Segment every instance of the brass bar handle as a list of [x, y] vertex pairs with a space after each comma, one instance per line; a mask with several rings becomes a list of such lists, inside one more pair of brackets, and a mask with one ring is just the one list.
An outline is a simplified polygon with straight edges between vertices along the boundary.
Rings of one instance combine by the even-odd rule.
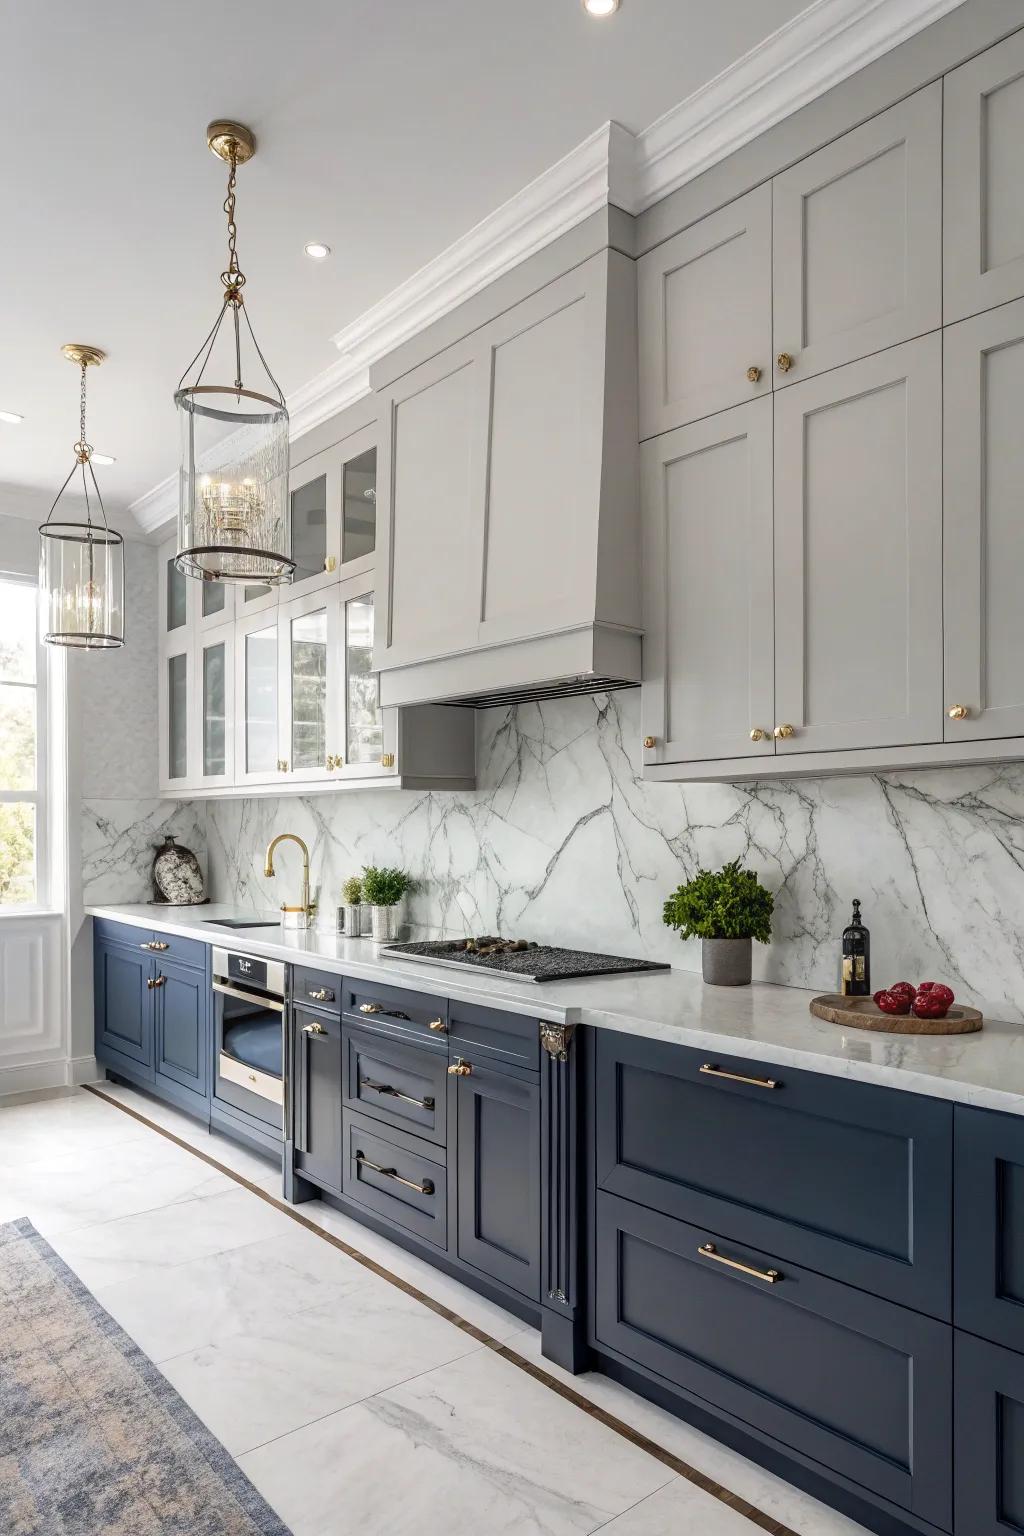
[[447, 1071], [448, 1075], [463, 1077], [471, 1075], [473, 1069], [471, 1064], [459, 1058], [456, 1062], [448, 1066]]
[[313, 1022], [302, 1026], [302, 1032], [314, 1037], [326, 1035], [324, 1027], [318, 1022]]
[[433, 1181], [425, 1178], [421, 1184], [409, 1180], [399, 1175], [396, 1169], [382, 1166], [375, 1163], [366, 1158], [361, 1152], [357, 1151], [355, 1155], [355, 1161], [357, 1165], [366, 1167], [384, 1176], [393, 1180], [403, 1186], [423, 1195], [434, 1195], [435, 1187]]
[[719, 1253], [713, 1243], [708, 1242], [699, 1246], [697, 1251], [701, 1256], [709, 1258], [722, 1265], [762, 1281], [768, 1284], [775, 1284], [783, 1278], [782, 1273], [775, 1269], [762, 1270], [725, 1256]]
[[359, 1084], [361, 1088], [367, 1088], [383, 1096], [391, 1096], [410, 1104], [430, 1111], [436, 1106], [433, 1096], [427, 1096], [421, 1099], [409, 1095], [388, 1084], [379, 1083], [367, 1078], [361, 1078]]
[[428, 1027], [431, 1032], [447, 1033], [447, 1026], [443, 1019], [440, 1018], [429, 1021]]
[[700, 1074], [712, 1076], [748, 1085], [769, 1089], [778, 1089], [781, 1085], [778, 1081], [768, 1078], [760, 1078], [731, 1072], [720, 1068], [711, 1063], [703, 1063], [699, 1069]]

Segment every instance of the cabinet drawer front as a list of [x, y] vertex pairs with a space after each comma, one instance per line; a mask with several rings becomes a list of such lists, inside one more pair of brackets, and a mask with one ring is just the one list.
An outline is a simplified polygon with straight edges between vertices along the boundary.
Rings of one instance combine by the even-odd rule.
[[1024, 1118], [957, 1105], [954, 1118], [955, 1142], [954, 1218], [956, 1235], [955, 1266], [955, 1323], [960, 1327], [1024, 1353]]
[[599, 1187], [670, 1215], [701, 1224], [834, 1278], [942, 1318], [950, 1317], [952, 1106], [896, 1091], [598, 1030], [596, 1088], [597, 1179]]
[[451, 1055], [467, 1056], [475, 1065], [507, 1065], [534, 1071], [539, 1070], [540, 1036], [538, 1022], [535, 1018], [453, 1001], [449, 1005], [449, 1034]]
[[[600, 1193], [596, 1216], [596, 1341], [848, 1479], [942, 1527], [948, 1528], [950, 1499], [951, 1331], [947, 1326], [806, 1271], [765, 1252]], [[710, 1244], [717, 1258], [700, 1251]]]
[[1020, 1536], [1024, 1531], [1024, 1357], [956, 1330], [954, 1353], [956, 1388], [954, 1429], [956, 1506], [955, 1529], [971, 1536]]
[[143, 928], [103, 918], [94, 918], [94, 938], [97, 943], [101, 942], [106, 943], [112, 942], [122, 944], [129, 948], [137, 949], [144, 953], [150, 953], [148, 946], [157, 935]]
[[177, 935], [156, 931], [149, 935], [142, 936], [152, 941], [154, 954], [157, 959], [165, 959], [198, 969], [205, 970], [209, 953], [209, 946], [201, 941], [185, 938]]
[[435, 1043], [439, 1049], [446, 1048], [448, 1021], [448, 1003], [446, 999], [377, 983], [345, 980], [342, 987], [343, 1009], [346, 1018], [361, 1026]]
[[343, 1101], [347, 1108], [360, 1110], [389, 1125], [410, 1131], [443, 1147], [446, 1139], [447, 1056], [441, 1052], [428, 1050], [404, 1040], [358, 1030], [346, 1025], [344, 1031], [344, 1062]]
[[340, 1012], [344, 983], [341, 976], [297, 966], [292, 969], [292, 994], [294, 1002], [314, 1006], [319, 1009], [335, 1013]]
[[447, 1176], [445, 1166], [414, 1147], [409, 1137], [402, 1137], [401, 1141], [388, 1139], [370, 1122], [345, 1110], [344, 1115], [344, 1142], [346, 1153], [344, 1193], [350, 1199], [442, 1249], [447, 1248]]

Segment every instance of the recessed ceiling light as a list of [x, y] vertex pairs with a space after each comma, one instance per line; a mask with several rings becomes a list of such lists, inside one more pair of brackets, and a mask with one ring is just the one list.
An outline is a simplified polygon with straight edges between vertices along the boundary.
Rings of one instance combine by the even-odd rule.
[[21, 423], [24, 419], [22, 415], [18, 413], [6, 410], [0, 410], [0, 420], [8, 424], [16, 425]]
[[325, 260], [331, 253], [331, 249], [329, 245], [321, 242], [312, 241], [305, 244], [304, 249], [306, 255], [315, 260]]
[[114, 456], [94, 452], [91, 456], [93, 463], [103, 466], [110, 466], [117, 462]]
[[615, 13], [619, 9], [620, 0], [581, 0], [582, 7], [590, 16], [601, 18], [605, 18]]

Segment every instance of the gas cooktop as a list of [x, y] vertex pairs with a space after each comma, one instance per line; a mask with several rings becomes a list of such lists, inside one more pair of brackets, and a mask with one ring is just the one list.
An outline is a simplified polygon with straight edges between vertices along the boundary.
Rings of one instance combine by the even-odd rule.
[[529, 941], [485, 937], [481, 938], [389, 944], [380, 948], [380, 956], [457, 968], [472, 967], [527, 982], [543, 982], [670, 969], [667, 964], [538, 944]]

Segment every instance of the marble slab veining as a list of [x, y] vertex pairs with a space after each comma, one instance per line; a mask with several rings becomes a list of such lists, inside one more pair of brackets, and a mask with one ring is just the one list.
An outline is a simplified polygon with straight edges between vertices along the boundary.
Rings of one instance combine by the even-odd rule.
[[814, 990], [755, 982], [749, 988], [706, 987], [698, 975], [683, 970], [534, 984], [482, 973], [463, 974], [446, 969], [380, 958], [377, 944], [316, 931], [284, 935], [278, 929], [254, 928], [231, 931], [210, 926], [204, 919], [239, 915], [230, 905], [164, 910], [155, 921], [152, 907], [120, 905], [89, 908], [92, 915], [242, 949], [247, 953], [311, 965], [338, 974], [501, 1008], [541, 1020], [611, 1029], [679, 1045], [888, 1086], [967, 1104], [1024, 1115], [1024, 1030], [1012, 1022], [989, 1021], [981, 1034], [932, 1038], [888, 1036], [840, 1028], [812, 1017], [807, 1009]]

